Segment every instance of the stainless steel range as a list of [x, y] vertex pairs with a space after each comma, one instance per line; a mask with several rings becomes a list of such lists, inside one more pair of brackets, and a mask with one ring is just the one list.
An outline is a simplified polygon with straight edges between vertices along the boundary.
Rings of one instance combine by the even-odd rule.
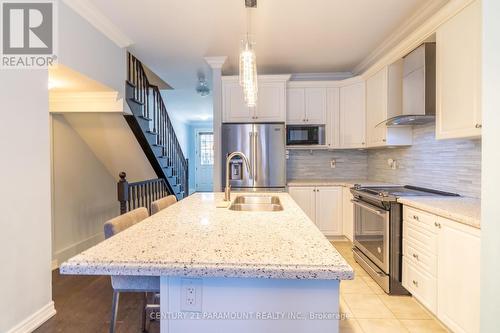
[[402, 285], [402, 227], [403, 223], [402, 212], [402, 205], [397, 202], [398, 197], [409, 196], [458, 196], [457, 194], [410, 186], [365, 186], [355, 185], [351, 190], [354, 197], [353, 201], [354, 205], [354, 245], [353, 250], [354, 258], [381, 287], [386, 293], [399, 295], [410, 294]]

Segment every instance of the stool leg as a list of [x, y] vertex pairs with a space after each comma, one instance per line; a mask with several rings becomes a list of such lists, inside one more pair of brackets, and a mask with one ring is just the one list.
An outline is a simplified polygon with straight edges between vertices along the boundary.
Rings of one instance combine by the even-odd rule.
[[112, 307], [111, 317], [110, 328], [109, 332], [111, 333], [115, 333], [116, 326], [116, 322], [118, 311], [119, 295], [120, 293], [114, 290], [113, 292]]

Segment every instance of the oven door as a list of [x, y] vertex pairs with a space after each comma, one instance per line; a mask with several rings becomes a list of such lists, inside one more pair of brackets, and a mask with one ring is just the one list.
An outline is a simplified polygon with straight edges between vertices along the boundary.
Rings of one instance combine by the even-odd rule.
[[360, 200], [355, 199], [351, 201], [354, 203], [354, 245], [360, 250], [378, 267], [387, 274], [389, 274], [389, 241], [390, 243], [389, 226], [390, 216], [389, 211]]

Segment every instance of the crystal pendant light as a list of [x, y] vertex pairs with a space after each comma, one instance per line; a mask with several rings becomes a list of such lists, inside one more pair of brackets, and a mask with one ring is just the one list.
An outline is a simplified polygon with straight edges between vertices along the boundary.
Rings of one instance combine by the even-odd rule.
[[239, 60], [239, 82], [243, 89], [245, 102], [248, 107], [255, 107], [257, 102], [257, 93], [258, 91], [256, 57], [254, 47], [254, 43], [251, 42], [249, 32], [251, 29], [251, 14], [250, 12], [251, 8], [256, 8], [256, 0], [246, 0], [245, 4], [247, 8], [247, 32], [246, 37], [243, 41], [242, 39]]

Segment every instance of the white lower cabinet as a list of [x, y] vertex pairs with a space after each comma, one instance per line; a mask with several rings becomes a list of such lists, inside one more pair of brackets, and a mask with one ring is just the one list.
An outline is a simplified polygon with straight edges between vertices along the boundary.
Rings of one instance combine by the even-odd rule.
[[289, 187], [289, 193], [299, 206], [318, 227], [322, 231], [325, 236], [342, 236], [342, 203], [343, 187], [339, 186], [332, 186], [304, 187]]
[[353, 198], [352, 194], [350, 191], [350, 187], [343, 187], [343, 202], [342, 213], [343, 217], [342, 220], [343, 232], [344, 236], [352, 242], [353, 241], [354, 227], [354, 205], [351, 201]]
[[480, 296], [480, 230], [472, 227], [409, 207], [404, 206], [403, 237], [403, 284], [413, 295], [442, 321], [448, 328], [457, 333], [479, 333]]

